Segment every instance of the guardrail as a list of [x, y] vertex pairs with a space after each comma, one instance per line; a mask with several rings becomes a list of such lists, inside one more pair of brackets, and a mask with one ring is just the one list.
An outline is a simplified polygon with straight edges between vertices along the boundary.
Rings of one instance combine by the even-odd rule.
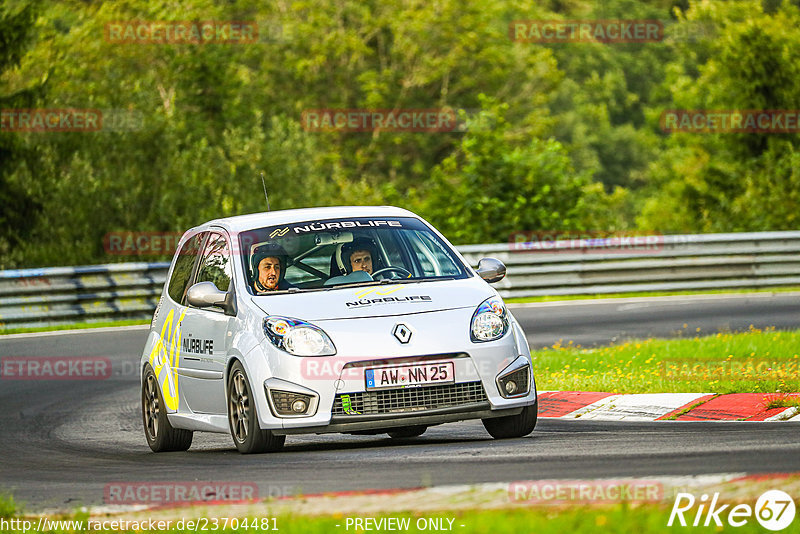
[[51, 325], [131, 319], [150, 319], [157, 304], [165, 281], [169, 263], [122, 263], [104, 265], [77, 267], [64, 267], [0, 271], [0, 328], [24, 328]]
[[[506, 278], [495, 285], [503, 297], [524, 297], [662, 291], [776, 287], [800, 284], [800, 231], [787, 232], [621, 237], [460, 246], [459, 251], [474, 267], [482, 257], [491, 256], [503, 261], [509, 269]], [[0, 328], [21, 328], [73, 323], [131, 319], [150, 319], [165, 281], [169, 263], [121, 263], [105, 265], [0, 271]]]
[[491, 255], [503, 261], [508, 269], [506, 278], [495, 285], [503, 297], [522, 297], [641, 292], [775, 287], [800, 284], [800, 231], [720, 234], [653, 236], [635, 236], [629, 239], [619, 237], [548, 242], [511, 243], [496, 245], [471, 245], [459, 247], [459, 251], [474, 266], [482, 256]]

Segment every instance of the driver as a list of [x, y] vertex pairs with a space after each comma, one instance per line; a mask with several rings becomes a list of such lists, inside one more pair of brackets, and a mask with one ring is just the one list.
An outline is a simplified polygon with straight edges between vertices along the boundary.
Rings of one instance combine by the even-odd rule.
[[372, 254], [367, 248], [364, 249], [356, 250], [352, 252], [349, 259], [352, 272], [359, 271], [364, 271], [371, 275], [373, 271]]
[[289, 289], [287, 288], [293, 287], [284, 280], [288, 255], [281, 245], [270, 243], [262, 245], [258, 246], [253, 253], [251, 262], [254, 280], [253, 284], [256, 294], [264, 294], [272, 291]]

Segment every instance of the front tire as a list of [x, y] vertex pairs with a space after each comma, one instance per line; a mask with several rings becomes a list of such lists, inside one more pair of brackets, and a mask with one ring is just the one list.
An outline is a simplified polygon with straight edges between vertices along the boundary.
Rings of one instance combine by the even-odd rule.
[[144, 430], [148, 444], [153, 452], [184, 451], [190, 448], [193, 437], [193, 431], [173, 428], [167, 417], [165, 406], [161, 392], [158, 386], [157, 378], [149, 364], [146, 368], [142, 388], [142, 413]]
[[424, 425], [417, 425], [415, 426], [401, 427], [390, 430], [387, 433], [390, 437], [396, 439], [407, 438], [411, 438], [416, 437], [422, 435], [426, 431], [428, 427]]
[[534, 429], [536, 425], [538, 417], [538, 400], [532, 405], [526, 406], [520, 414], [511, 416], [483, 419], [482, 422], [485, 428], [494, 439], [501, 439], [518, 438], [530, 434]]
[[232, 367], [228, 382], [228, 418], [232, 438], [239, 452], [243, 454], [249, 454], [278, 451], [284, 446], [285, 436], [276, 436], [269, 430], [263, 430], [259, 426], [255, 400], [242, 364], [236, 360]]

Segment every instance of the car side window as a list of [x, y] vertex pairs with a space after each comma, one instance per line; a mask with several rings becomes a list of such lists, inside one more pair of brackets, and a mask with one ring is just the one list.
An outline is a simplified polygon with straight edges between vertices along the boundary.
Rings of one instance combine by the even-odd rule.
[[198, 275], [195, 283], [208, 281], [213, 283], [221, 291], [228, 291], [232, 276], [231, 256], [229, 252], [229, 247], [226, 239], [221, 234], [215, 233], [211, 233], [205, 248], [198, 270]]
[[198, 233], [187, 240], [181, 248], [177, 256], [171, 277], [168, 283], [168, 293], [171, 299], [178, 303], [182, 303], [192, 272], [195, 261], [200, 251], [200, 247], [205, 233]]

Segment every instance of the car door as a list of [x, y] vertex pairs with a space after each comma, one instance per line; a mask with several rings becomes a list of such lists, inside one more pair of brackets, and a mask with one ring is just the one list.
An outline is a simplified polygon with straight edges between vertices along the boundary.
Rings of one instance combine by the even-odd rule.
[[165, 294], [161, 298], [155, 311], [151, 326], [155, 333], [159, 333], [160, 340], [150, 355], [150, 362], [156, 374], [166, 408], [170, 412], [183, 412], [188, 408], [179, 389], [179, 379], [182, 363], [181, 358], [180, 341], [181, 323], [186, 311], [185, 301], [188, 288], [195, 276], [197, 262], [208, 232], [198, 232], [187, 237], [176, 255], [167, 281]]
[[[179, 372], [179, 387], [188, 406], [192, 412], [206, 414], [226, 414], [226, 405], [224, 379], [224, 372], [231, 341], [235, 318], [225, 314], [221, 308], [215, 307], [198, 308], [188, 305], [181, 329], [181, 368]], [[229, 240], [222, 230], [212, 230], [206, 239], [193, 283], [212, 282], [221, 291], [232, 291], [233, 277], [232, 254]]]

